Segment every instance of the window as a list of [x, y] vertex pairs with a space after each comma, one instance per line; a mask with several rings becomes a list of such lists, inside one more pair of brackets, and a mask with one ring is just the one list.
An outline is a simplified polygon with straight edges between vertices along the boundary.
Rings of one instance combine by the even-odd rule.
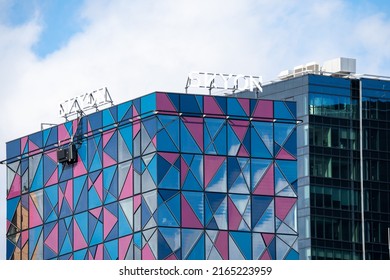
[[310, 94], [309, 109], [310, 114], [314, 115], [318, 115], [330, 117], [341, 118], [351, 118], [351, 98], [347, 97], [335, 95], [319, 94]]
[[333, 158], [331, 157], [314, 155], [311, 158], [311, 175], [314, 176], [332, 178], [332, 164]]

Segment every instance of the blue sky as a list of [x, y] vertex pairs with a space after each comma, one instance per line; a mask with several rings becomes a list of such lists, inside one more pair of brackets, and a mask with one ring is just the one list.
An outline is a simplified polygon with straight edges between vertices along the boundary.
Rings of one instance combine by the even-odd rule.
[[31, 21], [36, 20], [40, 25], [42, 29], [37, 42], [32, 45], [32, 50], [37, 57], [43, 58], [49, 54], [63, 48], [72, 37], [77, 33], [82, 32], [83, 28], [87, 23], [80, 18], [80, 12], [85, 1], [77, 0], [32, 0], [30, 1], [10, 1], [6, 9], [7, 11], [3, 20], [6, 25], [11, 26], [21, 26]]
[[[320, 63], [339, 56], [357, 58], [357, 72], [390, 76], [390, 1], [348, 0], [317, 1], [313, 0], [216, 0], [180, 1], [174, 0], [156, 1], [134, 0], [130, 1], [88, 0], [81, 1], [71, 0], [0, 0], [0, 111], [3, 115], [0, 130], [0, 158], [5, 159], [5, 142], [38, 131], [42, 122], [60, 123], [58, 108], [60, 101], [107, 86], [116, 104], [156, 90], [183, 92], [189, 71], [202, 71], [263, 76], [264, 81], [275, 79], [280, 71], [313, 61]], [[0, 206], [0, 259], [5, 257], [5, 208]], [[0, 170], [0, 201], [5, 201], [6, 168], [2, 166]]]

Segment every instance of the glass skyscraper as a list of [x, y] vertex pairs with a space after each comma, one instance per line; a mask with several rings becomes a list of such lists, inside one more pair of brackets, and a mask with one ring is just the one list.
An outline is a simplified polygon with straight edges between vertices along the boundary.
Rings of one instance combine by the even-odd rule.
[[[363, 259], [363, 254], [366, 259], [389, 259], [390, 193], [390, 80], [383, 77], [355, 76], [340, 76], [320, 74], [306, 74], [265, 85], [260, 98], [297, 101], [297, 118], [303, 122], [298, 125], [298, 184], [299, 250], [301, 259]], [[244, 93], [240, 96], [254, 96], [254, 93]]]
[[[298, 259], [296, 106], [294, 102], [189, 94], [153, 93], [6, 143], [7, 144], [7, 259]], [[354, 207], [349, 199], [347, 207]]]

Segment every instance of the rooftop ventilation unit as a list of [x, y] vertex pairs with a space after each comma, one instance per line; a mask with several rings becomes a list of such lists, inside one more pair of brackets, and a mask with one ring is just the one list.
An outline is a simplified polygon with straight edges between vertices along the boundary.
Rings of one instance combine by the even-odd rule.
[[288, 79], [293, 77], [293, 71], [291, 70], [284, 70], [280, 72], [278, 76], [279, 79], [284, 80]]
[[324, 63], [322, 67], [322, 72], [327, 72], [338, 75], [347, 75], [356, 73], [356, 59], [350, 58], [339, 57], [325, 62]]
[[311, 73], [313, 73], [318, 74], [320, 71], [320, 65], [318, 63], [314, 62], [310, 62], [305, 65], [306, 71], [306, 72]]
[[295, 66], [293, 69], [293, 73], [294, 77], [301, 76], [305, 73], [305, 66], [303, 65], [297, 65], [299, 66]]

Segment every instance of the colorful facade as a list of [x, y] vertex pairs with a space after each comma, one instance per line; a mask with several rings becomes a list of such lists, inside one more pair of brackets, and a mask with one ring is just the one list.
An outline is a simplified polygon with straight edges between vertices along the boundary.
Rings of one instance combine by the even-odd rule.
[[[204, 95], [164, 93], [153, 93], [142, 97], [27, 136], [7, 143], [7, 259], [298, 259], [297, 206], [297, 174], [296, 111], [294, 102], [275, 101]], [[77, 149], [77, 162], [72, 164], [57, 163], [57, 150], [70, 144], [72, 140]]]

